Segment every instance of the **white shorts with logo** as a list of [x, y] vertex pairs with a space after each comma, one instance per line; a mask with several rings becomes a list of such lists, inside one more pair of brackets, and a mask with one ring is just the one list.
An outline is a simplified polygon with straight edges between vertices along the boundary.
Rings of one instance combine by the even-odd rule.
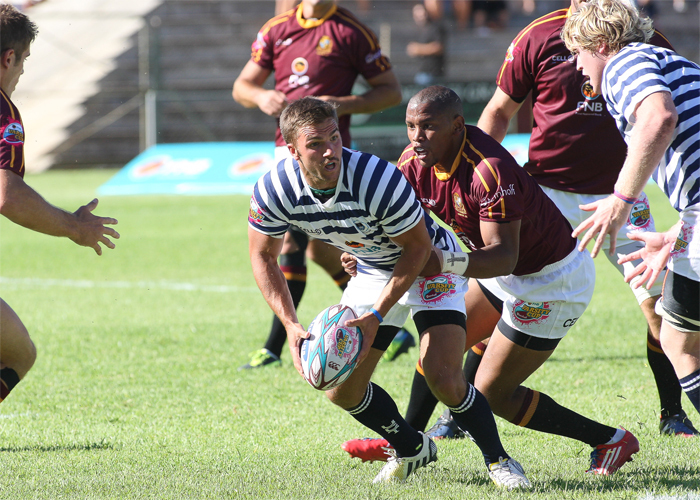
[[[618, 232], [616, 243], [616, 253], [612, 257], [609, 253], [609, 238], [606, 238], [601, 251], [623, 276], [641, 262], [641, 260], [619, 265], [616, 261], [621, 257], [643, 248], [643, 243], [627, 238], [627, 233], [638, 231], [655, 231], [655, 224], [651, 212], [647, 195], [643, 192], [633, 206], [631, 213], [626, 225]], [[580, 194], [556, 190], [545, 186], [541, 186], [543, 190], [557, 206], [570, 223], [574, 229], [593, 214], [588, 212], [579, 209], [579, 205], [589, 204], [604, 198], [610, 195], [600, 195]], [[639, 304], [650, 298], [661, 294], [661, 283], [656, 283], [650, 291], [644, 287], [632, 288]], [[634, 280], [630, 285], [631, 286], [638, 280]]]
[[686, 277], [695, 281], [700, 281], [700, 206], [688, 207], [679, 214], [682, 221], [682, 226], [677, 237], [676, 243], [671, 252], [668, 268], [675, 273]]
[[[410, 313], [412, 318], [416, 313], [425, 310], [452, 310], [466, 314], [464, 296], [467, 290], [467, 278], [449, 273], [428, 277], [419, 277], [410, 288], [389, 311], [384, 317], [383, 326], [390, 326], [403, 327]], [[360, 316], [370, 310], [373, 306], [391, 277], [391, 272], [362, 266], [358, 263], [358, 274], [350, 280], [342, 296], [341, 303], [351, 307]]]
[[569, 255], [560, 261], [547, 266], [537, 273], [521, 276], [511, 275], [487, 279], [479, 279], [478, 282], [497, 297], [503, 299], [503, 310], [501, 319], [510, 327], [533, 337], [555, 339], [563, 338], [584, 312], [592, 298], [595, 282], [595, 266], [588, 251], [582, 252], [574, 249]]

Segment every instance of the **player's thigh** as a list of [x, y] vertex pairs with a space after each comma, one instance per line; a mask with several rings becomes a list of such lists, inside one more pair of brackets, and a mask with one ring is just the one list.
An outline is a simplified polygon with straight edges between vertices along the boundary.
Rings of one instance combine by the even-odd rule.
[[340, 258], [343, 252], [339, 249], [322, 241], [310, 237], [308, 244], [307, 251], [307, 256], [318, 265], [331, 274], [336, 274], [343, 270]]
[[18, 316], [10, 306], [2, 299], [0, 299], [0, 367], [9, 367], [15, 370], [21, 379], [31, 367], [36, 359], [36, 350], [26, 328]]
[[503, 301], [479, 281], [470, 278], [469, 284], [469, 288], [465, 296], [465, 302], [467, 318], [466, 321], [466, 340], [465, 351], [481, 341], [489, 337], [494, 330], [502, 314]]

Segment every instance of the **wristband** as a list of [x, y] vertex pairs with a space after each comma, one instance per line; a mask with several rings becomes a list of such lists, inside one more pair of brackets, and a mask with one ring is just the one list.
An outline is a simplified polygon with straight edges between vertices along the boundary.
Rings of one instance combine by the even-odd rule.
[[371, 307], [370, 312], [374, 314], [374, 315], [378, 320], [380, 324], [383, 322], [383, 318], [379, 312], [376, 309], [372, 308]]
[[624, 202], [628, 204], [633, 204], [636, 202], [636, 198], [632, 198], [624, 195], [620, 193], [616, 190], [614, 190], [613, 195]]
[[462, 252], [455, 252], [442, 250], [442, 273], [450, 273], [463, 276], [467, 269], [469, 262], [469, 254]]

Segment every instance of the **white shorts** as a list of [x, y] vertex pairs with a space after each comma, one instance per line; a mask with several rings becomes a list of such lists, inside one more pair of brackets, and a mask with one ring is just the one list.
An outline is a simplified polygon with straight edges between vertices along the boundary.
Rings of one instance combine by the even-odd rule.
[[[410, 288], [389, 311], [384, 317], [383, 326], [390, 326], [403, 327], [410, 313], [412, 318], [418, 312], [426, 310], [454, 310], [466, 315], [464, 296], [468, 287], [467, 278], [449, 273], [428, 277], [419, 277]], [[370, 310], [373, 306], [391, 277], [391, 272], [362, 266], [358, 263], [358, 274], [350, 280], [342, 296], [341, 303], [351, 307], [359, 316]]]
[[671, 258], [667, 267], [675, 273], [696, 281], [700, 281], [700, 206], [688, 207], [679, 214], [682, 221], [682, 226], [676, 241], [676, 245], [671, 252]]
[[[621, 257], [643, 248], [643, 243], [627, 238], [627, 233], [638, 231], [655, 231], [655, 224], [651, 212], [647, 195], [643, 192], [633, 206], [631, 213], [626, 225], [618, 232], [616, 243], [616, 254], [612, 256], [609, 253], [609, 238], [606, 238], [601, 251], [623, 276], [641, 262], [640, 260], [618, 265], [617, 260]], [[592, 203], [610, 195], [600, 195], [580, 194], [556, 190], [545, 186], [541, 186], [543, 190], [557, 206], [570, 223], [574, 229], [585, 220], [593, 214], [582, 210], [578, 206]], [[632, 290], [640, 304], [651, 297], [661, 295], [661, 283], [656, 283], [651, 290], [641, 287]], [[633, 286], [638, 280], [634, 280], [629, 286]]]
[[534, 337], [549, 339], [562, 339], [584, 312], [591, 300], [595, 283], [595, 266], [588, 251], [582, 252], [574, 249], [568, 256], [556, 263], [547, 266], [537, 273], [521, 276], [511, 275], [487, 279], [479, 279], [478, 282], [497, 297], [503, 299], [503, 310], [501, 318], [510, 328]]

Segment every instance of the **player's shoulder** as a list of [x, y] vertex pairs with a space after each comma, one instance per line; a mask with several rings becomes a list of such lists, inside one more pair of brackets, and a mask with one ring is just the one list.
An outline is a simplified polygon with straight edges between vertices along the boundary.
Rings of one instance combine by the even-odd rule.
[[347, 33], [351, 33], [357, 36], [366, 38], [370, 43], [375, 44], [379, 43], [376, 37], [371, 28], [370, 28], [356, 17], [351, 11], [340, 6], [338, 6], [336, 10], [329, 20], [334, 22], [339, 25]]
[[270, 19], [263, 25], [259, 31], [260, 34], [266, 34], [272, 29], [281, 27], [288, 23], [292, 20], [296, 18], [296, 7], [294, 8], [275, 16]]
[[413, 161], [416, 157], [415, 152], [412, 145], [408, 145], [403, 151], [400, 156], [397, 165], [398, 169], [402, 171], [408, 171], [412, 165]]

